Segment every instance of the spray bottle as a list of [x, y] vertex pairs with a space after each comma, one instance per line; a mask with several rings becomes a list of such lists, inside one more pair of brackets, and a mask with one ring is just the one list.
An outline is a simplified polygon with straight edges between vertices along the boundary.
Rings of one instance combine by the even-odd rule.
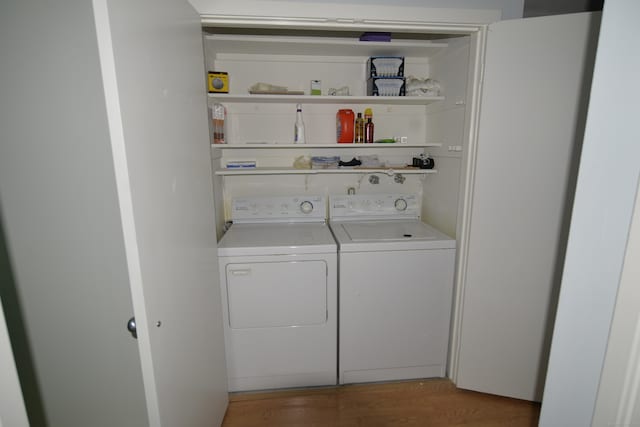
[[296, 109], [296, 119], [294, 127], [294, 144], [302, 144], [306, 143], [305, 132], [305, 128], [302, 115], [302, 111], [301, 104], [297, 104]]

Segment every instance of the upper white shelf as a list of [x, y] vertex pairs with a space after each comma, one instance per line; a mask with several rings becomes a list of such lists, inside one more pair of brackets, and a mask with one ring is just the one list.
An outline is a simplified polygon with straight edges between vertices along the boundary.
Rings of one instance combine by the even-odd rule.
[[424, 40], [408, 40], [400, 39], [387, 42], [374, 42], [360, 41], [354, 38], [265, 36], [212, 34], [205, 36], [206, 40], [214, 43], [214, 49], [215, 53], [292, 55], [341, 56], [430, 56], [443, 48], [448, 47], [447, 43]]
[[357, 143], [343, 143], [321, 144], [288, 144], [266, 143], [248, 143], [246, 144], [211, 144], [211, 147], [221, 149], [374, 149], [387, 148], [391, 149], [412, 148], [442, 147], [442, 143], [375, 143], [371, 144]]
[[345, 104], [384, 104], [407, 105], [426, 105], [446, 99], [442, 96], [434, 97], [408, 96], [353, 96], [285, 95], [261, 95], [243, 94], [239, 95], [233, 94], [215, 94], [209, 93], [208, 98], [221, 102], [258, 102], [263, 103], [267, 102], [280, 103], [332, 104], [334, 103]]

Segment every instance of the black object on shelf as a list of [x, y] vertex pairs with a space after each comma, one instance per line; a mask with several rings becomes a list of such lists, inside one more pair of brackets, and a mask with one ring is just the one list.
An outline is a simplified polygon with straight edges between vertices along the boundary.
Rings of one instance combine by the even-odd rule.
[[347, 162], [339, 161], [339, 166], [344, 166], [348, 167], [357, 166], [361, 165], [363, 163], [361, 161], [355, 158], [353, 158], [353, 159]]
[[434, 160], [432, 157], [414, 157], [412, 162], [412, 166], [417, 167], [421, 169], [433, 169], [435, 165]]

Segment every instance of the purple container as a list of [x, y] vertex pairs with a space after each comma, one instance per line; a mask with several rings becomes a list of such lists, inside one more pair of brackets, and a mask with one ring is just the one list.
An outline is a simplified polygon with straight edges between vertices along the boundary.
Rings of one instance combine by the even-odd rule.
[[359, 40], [362, 41], [387, 42], [391, 42], [391, 33], [389, 32], [365, 32], [360, 36]]

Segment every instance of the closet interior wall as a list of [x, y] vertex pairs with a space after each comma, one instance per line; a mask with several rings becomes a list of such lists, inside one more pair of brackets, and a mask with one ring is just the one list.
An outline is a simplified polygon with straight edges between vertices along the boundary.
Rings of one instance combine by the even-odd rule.
[[[261, 195], [328, 194], [345, 194], [351, 187], [358, 193], [414, 193], [423, 197], [422, 215], [425, 220], [455, 238], [459, 204], [463, 151], [466, 147], [467, 83], [469, 79], [470, 49], [470, 36], [417, 33], [398, 33], [398, 40], [433, 43], [434, 47], [413, 49], [397, 54], [405, 56], [405, 76], [428, 77], [438, 80], [442, 86], [444, 100], [430, 103], [415, 102], [408, 97], [406, 102], [351, 102], [347, 99], [302, 102], [308, 147], [264, 148], [268, 145], [292, 143], [296, 100], [272, 102], [268, 99], [210, 97], [209, 104], [220, 101], [227, 109], [227, 139], [229, 144], [223, 148], [212, 146], [212, 157], [218, 221], [218, 236], [222, 234], [224, 221], [229, 219], [230, 201], [236, 197]], [[204, 39], [206, 67], [208, 71], [223, 71], [229, 74], [230, 94], [246, 95], [253, 84], [263, 82], [309, 93], [310, 79], [322, 80], [322, 94], [326, 95], [329, 88], [349, 87], [351, 96], [363, 98], [366, 94], [366, 63], [369, 56], [367, 49], [331, 46], [331, 41], [340, 38], [358, 38], [354, 32], [248, 29], [244, 32], [225, 28], [205, 28]], [[402, 183], [385, 171], [330, 174], [270, 174], [226, 175], [218, 173], [228, 160], [256, 160], [261, 168], [290, 168], [298, 157], [339, 155], [344, 162], [361, 155], [376, 155], [390, 165], [405, 165], [422, 153], [433, 155], [438, 172], [431, 174], [404, 174]], [[375, 138], [406, 136], [411, 144], [428, 144], [428, 147], [403, 146], [362, 148], [359, 143], [348, 147], [336, 147], [336, 114], [339, 109], [351, 109], [355, 112], [363, 112], [365, 108], [372, 108], [375, 126]], [[287, 39], [308, 40], [310, 44], [281, 42]], [[375, 185], [369, 181], [372, 174], [379, 178]]]

